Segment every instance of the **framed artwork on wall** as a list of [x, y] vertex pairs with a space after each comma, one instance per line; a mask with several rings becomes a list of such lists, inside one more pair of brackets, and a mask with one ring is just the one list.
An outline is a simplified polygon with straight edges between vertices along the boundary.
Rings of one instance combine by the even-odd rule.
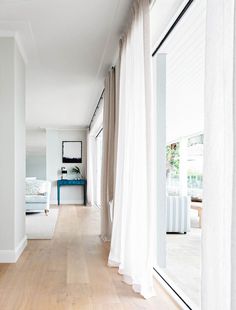
[[82, 163], [82, 141], [62, 141], [62, 162], [65, 163]]

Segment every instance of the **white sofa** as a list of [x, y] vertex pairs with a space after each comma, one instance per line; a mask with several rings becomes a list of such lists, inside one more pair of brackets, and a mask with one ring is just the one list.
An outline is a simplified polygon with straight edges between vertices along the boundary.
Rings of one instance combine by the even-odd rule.
[[190, 229], [190, 207], [191, 197], [185, 196], [180, 196], [174, 195], [176, 196], [167, 196], [167, 221], [166, 225], [167, 227], [166, 229], [167, 233], [186, 233], [191, 230]]
[[44, 211], [47, 216], [48, 211], [49, 213], [50, 204], [51, 182], [43, 180], [38, 180], [34, 178], [33, 178], [26, 179], [25, 205], [26, 211], [27, 212], [39, 212]]

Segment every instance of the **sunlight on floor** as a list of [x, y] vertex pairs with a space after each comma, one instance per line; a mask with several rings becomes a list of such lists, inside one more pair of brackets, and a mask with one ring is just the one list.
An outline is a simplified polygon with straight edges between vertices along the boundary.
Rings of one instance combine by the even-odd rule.
[[200, 303], [201, 279], [201, 230], [198, 226], [197, 212], [191, 209], [191, 231], [186, 234], [167, 234], [167, 267], [165, 270], [165, 272], [168, 276], [185, 294], [188, 298], [197, 305], [201, 304]]

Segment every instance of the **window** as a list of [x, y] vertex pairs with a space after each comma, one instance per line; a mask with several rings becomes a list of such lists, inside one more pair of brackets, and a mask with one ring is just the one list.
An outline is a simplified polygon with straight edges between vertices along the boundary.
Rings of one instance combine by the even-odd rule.
[[167, 166], [166, 168], [167, 184], [168, 191], [173, 193], [174, 194], [178, 194], [179, 192], [179, 165], [180, 161], [179, 154], [179, 143], [177, 142], [167, 145], [166, 150], [166, 160]]
[[192, 198], [192, 200], [199, 201], [197, 200], [201, 201], [202, 199], [203, 171], [203, 134], [189, 138], [188, 141], [188, 148], [187, 169], [187, 181], [188, 193]]
[[[186, 153], [187, 153], [186, 162], [187, 176], [186, 174], [187, 190], [187, 194], [192, 197], [192, 200], [198, 201], [202, 201], [202, 194], [203, 174], [202, 176], [203, 168], [203, 134], [199, 134], [187, 138]], [[166, 150], [166, 154], [167, 168], [166, 166], [167, 185], [168, 193], [174, 195], [174, 194], [179, 195], [180, 193], [180, 142], [176, 142], [167, 145]]]
[[[195, 0], [187, 7], [180, 19], [169, 32], [165, 32], [163, 37], [156, 43], [157, 48], [153, 56], [153, 64], [154, 94], [157, 106], [158, 167], [157, 180], [157, 194], [158, 198], [157, 209], [157, 230], [155, 238], [156, 251], [155, 264], [154, 268], [168, 284], [189, 307], [195, 309], [200, 306], [201, 276], [201, 217], [203, 205], [202, 200], [203, 162], [204, 116], [205, 41], [206, 1]], [[160, 4], [156, 1], [157, 12]], [[153, 20], [158, 20], [157, 16], [153, 16]]]

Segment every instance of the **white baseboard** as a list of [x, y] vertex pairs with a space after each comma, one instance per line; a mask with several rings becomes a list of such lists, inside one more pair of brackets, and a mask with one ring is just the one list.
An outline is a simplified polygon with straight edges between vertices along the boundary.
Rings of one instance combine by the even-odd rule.
[[[61, 200], [60, 203], [62, 205], [72, 205], [76, 204], [77, 206], [77, 204], [82, 205], [84, 204], [84, 201], [82, 200]], [[53, 200], [51, 201], [50, 202], [51, 205], [56, 205], [58, 204], [57, 200]]]
[[25, 236], [14, 250], [0, 250], [0, 263], [16, 263], [18, 259], [24, 250], [27, 245], [27, 240], [26, 236]]
[[25, 234], [25, 236], [21, 241], [17, 247], [15, 251], [15, 261], [17, 261], [19, 257], [20, 257], [27, 245], [27, 237]]

